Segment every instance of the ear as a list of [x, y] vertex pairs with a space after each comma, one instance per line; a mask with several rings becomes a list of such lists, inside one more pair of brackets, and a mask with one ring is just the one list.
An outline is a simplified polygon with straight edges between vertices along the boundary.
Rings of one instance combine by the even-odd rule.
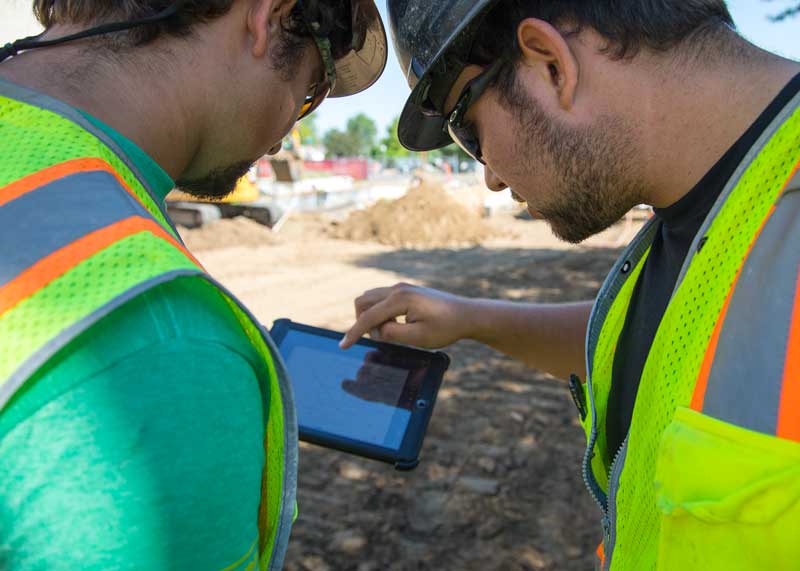
[[253, 39], [252, 52], [254, 57], [260, 58], [265, 56], [271, 39], [271, 35], [280, 33], [282, 23], [289, 15], [297, 0], [251, 0], [251, 5], [248, 12], [247, 22], [248, 30]]
[[555, 89], [560, 106], [565, 110], [570, 110], [574, 104], [579, 76], [579, 65], [574, 53], [560, 32], [550, 24], [542, 20], [529, 18], [521, 22], [517, 30], [517, 39], [522, 55], [523, 64], [538, 70], [543, 80]]

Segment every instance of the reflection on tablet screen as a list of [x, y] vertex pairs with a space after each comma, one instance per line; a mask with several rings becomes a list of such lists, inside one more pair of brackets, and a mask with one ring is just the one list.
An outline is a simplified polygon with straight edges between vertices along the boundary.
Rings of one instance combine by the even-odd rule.
[[281, 344], [281, 350], [288, 368], [295, 394], [299, 422], [304, 428], [335, 434], [343, 437], [393, 449], [399, 449], [411, 415], [411, 410], [419, 383], [408, 386], [409, 376], [413, 371], [412, 381], [422, 380], [424, 370], [414, 370], [418, 364], [398, 362], [397, 357], [371, 348], [357, 345], [345, 352], [338, 347], [337, 340], [290, 330]]

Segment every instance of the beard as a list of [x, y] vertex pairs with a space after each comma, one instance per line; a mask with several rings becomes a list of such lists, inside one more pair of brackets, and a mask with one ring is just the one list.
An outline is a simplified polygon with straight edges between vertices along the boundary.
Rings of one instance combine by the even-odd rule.
[[547, 198], [535, 206], [535, 210], [549, 223], [554, 234], [564, 241], [576, 244], [607, 229], [617, 222], [632, 208], [642, 202], [644, 186], [632, 167], [632, 157], [636, 156], [632, 129], [621, 117], [601, 116], [592, 127], [578, 128], [563, 124], [548, 115], [519, 85], [515, 85], [507, 97], [520, 118], [521, 131], [515, 142], [515, 156], [522, 158], [520, 175], [529, 176], [531, 172], [544, 171], [552, 182]]
[[247, 174], [254, 161], [243, 161], [227, 166], [214, 169], [201, 178], [193, 179], [179, 179], [175, 182], [177, 188], [197, 198], [212, 200], [221, 200], [233, 192], [239, 179]]

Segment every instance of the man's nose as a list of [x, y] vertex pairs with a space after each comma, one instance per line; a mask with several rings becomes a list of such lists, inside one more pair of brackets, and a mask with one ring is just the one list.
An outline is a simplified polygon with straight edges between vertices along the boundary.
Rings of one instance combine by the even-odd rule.
[[504, 190], [508, 188], [508, 185], [504, 182], [486, 165], [484, 174], [485, 176], [485, 182], [488, 189], [495, 192], [499, 192]]

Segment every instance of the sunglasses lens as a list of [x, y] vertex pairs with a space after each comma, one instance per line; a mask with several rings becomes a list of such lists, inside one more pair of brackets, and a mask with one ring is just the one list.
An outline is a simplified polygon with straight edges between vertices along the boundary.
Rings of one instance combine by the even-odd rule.
[[322, 102], [326, 99], [330, 92], [330, 85], [327, 81], [314, 87], [313, 93], [307, 95], [298, 116], [298, 120], [301, 120], [309, 115], [320, 106]]
[[462, 127], [455, 127], [452, 122], [448, 122], [448, 132], [455, 143], [469, 156], [480, 163], [485, 164], [481, 157], [480, 144], [472, 128], [468, 126]]

